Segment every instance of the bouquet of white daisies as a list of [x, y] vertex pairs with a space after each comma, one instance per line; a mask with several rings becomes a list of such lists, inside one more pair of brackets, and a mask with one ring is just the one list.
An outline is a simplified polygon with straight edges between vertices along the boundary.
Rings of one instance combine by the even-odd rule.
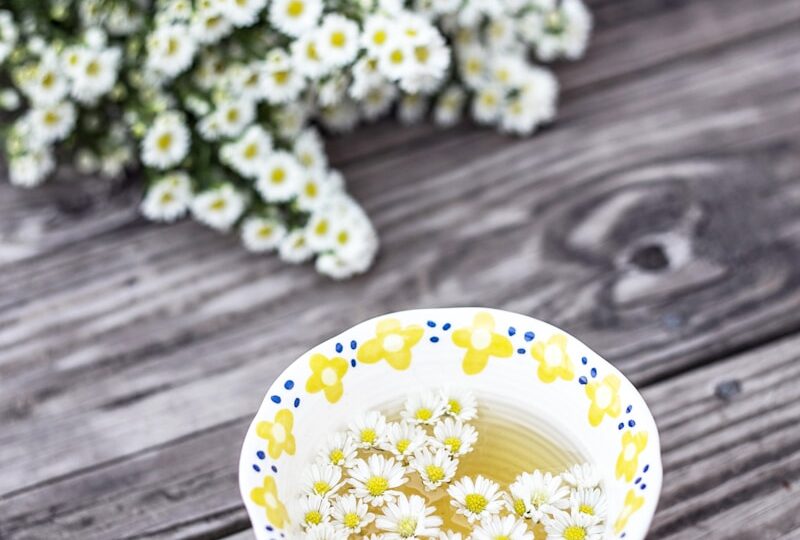
[[37, 186], [53, 172], [59, 159], [71, 161], [80, 172], [114, 178], [133, 166], [141, 168], [146, 187], [140, 210], [151, 221], [171, 222], [187, 215], [219, 231], [237, 230], [246, 248], [257, 253], [276, 250], [284, 261], [298, 263], [314, 258], [318, 271], [339, 279], [367, 270], [374, 258], [379, 241], [365, 212], [345, 191], [342, 175], [328, 166], [318, 128], [340, 133], [395, 109], [403, 123], [420, 121], [430, 112], [437, 125], [453, 125], [468, 110], [476, 121], [515, 134], [528, 134], [554, 116], [558, 85], [551, 73], [533, 62], [582, 56], [591, 26], [591, 17], [580, 0], [47, 0], [7, 0], [0, 11], [0, 106], [4, 111], [1, 132], [10, 182], [23, 187]]

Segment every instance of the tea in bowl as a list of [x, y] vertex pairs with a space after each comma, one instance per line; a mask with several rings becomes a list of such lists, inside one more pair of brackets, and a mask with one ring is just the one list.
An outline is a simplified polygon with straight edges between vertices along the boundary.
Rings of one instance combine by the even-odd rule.
[[657, 503], [662, 477], [658, 431], [643, 398], [622, 374], [576, 339], [550, 325], [522, 315], [482, 308], [450, 308], [399, 312], [364, 322], [312, 349], [290, 365], [272, 385], [248, 431], [240, 459], [240, 489], [258, 538], [378, 538], [485, 538], [589, 540], [605, 538], [644, 539]]

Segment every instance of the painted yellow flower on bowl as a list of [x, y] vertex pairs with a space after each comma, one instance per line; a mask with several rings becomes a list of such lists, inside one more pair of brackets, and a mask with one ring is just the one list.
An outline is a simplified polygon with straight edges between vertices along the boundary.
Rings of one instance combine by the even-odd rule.
[[621, 405], [619, 395], [620, 379], [617, 375], [611, 374], [605, 377], [602, 381], [593, 381], [588, 383], [586, 387], [586, 394], [590, 398], [591, 402], [588, 415], [590, 424], [595, 427], [599, 425], [606, 415], [616, 419], [621, 413]]
[[263, 487], [253, 488], [250, 494], [252, 501], [256, 504], [265, 508], [267, 519], [272, 526], [277, 528], [281, 528], [289, 521], [287, 511], [285, 506], [278, 497], [276, 481], [272, 476], [264, 476]]
[[530, 351], [531, 355], [539, 364], [538, 371], [538, 375], [541, 381], [547, 383], [551, 383], [560, 378], [570, 382], [574, 377], [574, 368], [570, 357], [567, 351], [567, 336], [563, 334], [557, 334], [550, 337], [546, 342], [542, 341], [537, 341], [532, 344]]
[[635, 489], [630, 489], [626, 495], [623, 508], [618, 517], [614, 525], [614, 530], [616, 534], [621, 533], [625, 528], [631, 516], [642, 507], [645, 501], [644, 497], [636, 495]]
[[272, 459], [278, 459], [284, 451], [289, 455], [294, 455], [296, 448], [296, 443], [292, 431], [294, 419], [290, 410], [286, 409], [281, 409], [276, 414], [273, 422], [265, 421], [259, 422], [256, 427], [256, 432], [259, 437], [267, 440], [267, 447], [268, 453]]
[[417, 325], [409, 325], [404, 328], [398, 320], [389, 318], [378, 321], [375, 337], [363, 343], [357, 353], [358, 361], [367, 364], [373, 364], [385, 359], [393, 369], [404, 370], [410, 366], [412, 356], [410, 351], [422, 338], [424, 331], [422, 327]]
[[348, 363], [344, 358], [338, 357], [329, 358], [318, 353], [311, 356], [309, 363], [312, 370], [312, 374], [307, 381], [306, 386], [306, 391], [310, 393], [315, 393], [323, 391], [327, 400], [331, 403], [337, 402], [341, 397], [344, 390], [342, 380], [348, 369]]
[[618, 457], [616, 465], [616, 478], [624, 477], [629, 482], [633, 480], [638, 468], [638, 464], [639, 456], [647, 445], [648, 440], [648, 436], [647, 432], [642, 431], [635, 433], [626, 430], [622, 437], [622, 449]]
[[453, 332], [452, 339], [456, 346], [466, 349], [463, 361], [463, 371], [469, 375], [480, 373], [486, 366], [490, 357], [508, 358], [513, 354], [513, 346], [508, 338], [498, 333], [494, 332], [495, 322], [491, 314], [484, 312], [480, 312], [474, 316], [471, 326], [457, 329]]

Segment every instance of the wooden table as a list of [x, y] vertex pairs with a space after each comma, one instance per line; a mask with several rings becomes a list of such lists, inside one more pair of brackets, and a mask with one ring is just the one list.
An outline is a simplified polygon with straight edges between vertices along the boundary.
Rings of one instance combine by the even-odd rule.
[[666, 474], [662, 499], [650, 539], [800, 539], [800, 1], [791, 0], [599, 0], [592, 3], [598, 27], [588, 59], [558, 69], [564, 92], [558, 123], [530, 139], [513, 139], [467, 125], [444, 133], [429, 126], [400, 129], [389, 121], [329, 142], [331, 154], [376, 222], [383, 241], [382, 255], [371, 274], [341, 284], [318, 277], [310, 267], [287, 267], [273, 258], [248, 255], [235, 241], [189, 222], [166, 228], [147, 223], [136, 214], [136, 188], [77, 179], [70, 173], [45, 189], [24, 192], [0, 182], [0, 539], [249, 538], [249, 523], [237, 492], [237, 454], [249, 421], [273, 377], [306, 348], [366, 318], [389, 311], [422, 306], [487, 305], [529, 314], [564, 327], [621, 368], [643, 391], [660, 426]]

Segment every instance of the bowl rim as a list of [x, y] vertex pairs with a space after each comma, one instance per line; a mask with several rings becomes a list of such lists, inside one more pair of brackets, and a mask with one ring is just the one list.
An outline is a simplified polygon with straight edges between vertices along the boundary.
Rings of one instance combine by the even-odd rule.
[[424, 325], [426, 321], [450, 313], [462, 316], [486, 312], [533, 322], [537, 325], [546, 327], [563, 334], [590, 352], [605, 369], [619, 377], [622, 385], [627, 385], [644, 405], [644, 414], [654, 428], [648, 434], [648, 446], [654, 446], [653, 456], [649, 462], [651, 472], [648, 475], [649, 497], [652, 502], [648, 502], [637, 515], [635, 530], [627, 529], [625, 538], [629, 539], [646, 537], [659, 504], [663, 482], [663, 463], [658, 426], [647, 402], [637, 387], [614, 365], [567, 331], [550, 323], [525, 314], [502, 309], [477, 306], [454, 306], [452, 307], [418, 308], [384, 313], [359, 322], [313, 346], [298, 356], [277, 375], [267, 390], [256, 412], [250, 422], [242, 442], [239, 459], [238, 482], [240, 495], [257, 538], [261, 538], [265, 535], [257, 526], [255, 510], [249, 502], [248, 494], [253, 484], [246, 484], [246, 479], [252, 476], [253, 471], [249, 465], [251, 458], [247, 453], [256, 425], [261, 419], [264, 409], [275, 405], [270, 399], [270, 395], [281, 389], [281, 381], [285, 379], [300, 379], [292, 374], [306, 369], [305, 361], [310, 353], [332, 347], [354, 331], [369, 327], [371, 333], [377, 321], [388, 318], [403, 318], [414, 317], [419, 319], [419, 324]]

